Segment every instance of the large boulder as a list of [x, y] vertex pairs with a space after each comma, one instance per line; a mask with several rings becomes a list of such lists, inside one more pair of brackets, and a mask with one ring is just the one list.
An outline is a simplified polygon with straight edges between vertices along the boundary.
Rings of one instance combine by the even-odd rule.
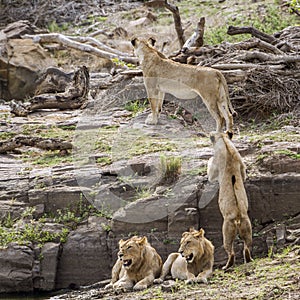
[[17, 22], [15, 26], [9, 25], [10, 27], [3, 30], [0, 34], [0, 97], [6, 100], [15, 99], [21, 100], [29, 96], [33, 95], [37, 85], [36, 81], [38, 78], [40, 72], [51, 66], [56, 66], [55, 61], [50, 56], [48, 52], [42, 48], [39, 44], [35, 43], [30, 39], [21, 39], [19, 35], [26, 33], [32, 33], [33, 30], [31, 30], [24, 28], [24, 24]]
[[105, 219], [94, 217], [90, 217], [87, 225], [81, 226], [69, 234], [67, 242], [63, 246], [62, 252], [59, 260], [56, 281], [56, 289], [67, 288], [74, 288], [83, 285], [88, 285], [110, 277], [110, 262], [111, 260], [110, 255], [107, 250], [107, 246], [106, 237], [107, 233], [104, 229]]
[[32, 270], [34, 263], [34, 252], [31, 247], [23, 245], [12, 244], [5, 248], [0, 248], [0, 293], [13, 292], [29, 292], [33, 290]]

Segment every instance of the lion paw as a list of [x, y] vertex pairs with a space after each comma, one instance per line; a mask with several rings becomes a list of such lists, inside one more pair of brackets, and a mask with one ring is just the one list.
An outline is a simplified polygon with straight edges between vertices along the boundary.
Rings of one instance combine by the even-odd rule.
[[145, 284], [136, 284], [133, 288], [133, 290], [142, 290], [147, 289], [147, 285]]
[[113, 284], [111, 283], [107, 284], [104, 288], [106, 290], [112, 289], [113, 288]]
[[197, 278], [196, 281], [198, 283], [202, 283], [207, 284], [208, 282], [206, 278], [204, 277], [199, 277], [201, 278]]
[[131, 289], [132, 288], [132, 284], [122, 283], [118, 283], [120, 284], [115, 284], [113, 285], [113, 289], [117, 291], [126, 291]]
[[149, 114], [146, 120], [145, 119], [145, 124], [150, 125], [156, 125], [158, 122], [158, 118], [154, 116], [152, 115], [154, 114]]
[[158, 278], [154, 280], [154, 282], [155, 284], [159, 284], [163, 283], [164, 280], [160, 278]]

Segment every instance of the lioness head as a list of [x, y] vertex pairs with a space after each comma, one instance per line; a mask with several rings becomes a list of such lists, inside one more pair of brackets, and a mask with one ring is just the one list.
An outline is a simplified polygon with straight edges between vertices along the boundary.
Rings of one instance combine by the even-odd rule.
[[180, 247], [178, 251], [186, 260], [188, 263], [192, 263], [197, 256], [200, 257], [203, 255], [204, 251], [203, 246], [204, 235], [204, 231], [205, 230], [201, 229], [199, 231], [192, 228], [191, 228], [189, 232], [185, 232], [182, 234], [182, 238], [180, 243]]
[[155, 45], [156, 41], [155, 39], [151, 38], [150, 38], [147, 40], [140, 39], [136, 38], [135, 38], [131, 40], [131, 43], [135, 49], [136, 48], [142, 43], [145, 44], [147, 44], [153, 47]]
[[135, 236], [125, 241], [120, 239], [119, 243], [119, 250], [118, 254], [119, 258], [123, 263], [124, 268], [128, 270], [133, 269], [135, 265], [140, 263], [142, 259], [145, 247], [148, 243], [147, 239], [145, 236], [140, 238], [140, 237]]

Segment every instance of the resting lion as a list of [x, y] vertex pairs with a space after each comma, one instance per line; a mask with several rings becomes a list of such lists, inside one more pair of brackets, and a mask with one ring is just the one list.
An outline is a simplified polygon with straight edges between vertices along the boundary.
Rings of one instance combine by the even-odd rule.
[[212, 133], [210, 137], [214, 148], [214, 156], [208, 161], [208, 177], [209, 181], [219, 181], [219, 207], [224, 219], [222, 230], [223, 234], [223, 241], [224, 247], [228, 255], [228, 260], [223, 269], [226, 269], [230, 267], [234, 264], [235, 257], [234, 248], [233, 248], [236, 235], [238, 232], [240, 237], [244, 242], [244, 261], [249, 262], [252, 260], [250, 251], [252, 244], [252, 232], [251, 223], [247, 213], [248, 207], [248, 201], [246, 192], [244, 186], [244, 182], [246, 178], [246, 168], [239, 153], [227, 135], [223, 133]]
[[211, 242], [204, 237], [204, 232], [203, 228], [198, 231], [191, 228], [189, 232], [183, 232], [178, 253], [171, 253], [168, 257], [162, 268], [162, 272], [159, 278], [155, 279], [154, 283], [162, 283], [167, 275], [171, 273], [173, 279], [186, 280], [186, 283], [199, 282], [207, 283], [207, 278], [211, 275], [214, 261], [214, 247]]
[[145, 289], [153, 283], [154, 279], [158, 277], [160, 274], [162, 266], [162, 262], [161, 258], [154, 248], [149, 244], [146, 237], [139, 237], [135, 236], [125, 241], [120, 239], [119, 246], [118, 258], [112, 270], [112, 278], [111, 283], [105, 287], [108, 288], [112, 287], [115, 289], [129, 289], [140, 290]]
[[226, 125], [226, 129], [232, 136], [233, 130], [233, 118], [232, 116], [235, 112], [229, 98], [228, 87], [225, 79], [221, 72], [212, 68], [182, 64], [166, 58], [164, 55], [153, 48], [154, 40], [150, 38], [149, 42], [138, 39], [134, 39], [131, 41], [143, 71], [144, 81], [152, 112], [146, 120], [146, 124], [157, 124], [160, 111], [161, 111], [165, 93], [169, 93], [180, 99], [191, 99], [199, 95], [202, 99], [211, 115], [215, 119], [217, 126], [217, 131], [221, 132], [225, 119]]

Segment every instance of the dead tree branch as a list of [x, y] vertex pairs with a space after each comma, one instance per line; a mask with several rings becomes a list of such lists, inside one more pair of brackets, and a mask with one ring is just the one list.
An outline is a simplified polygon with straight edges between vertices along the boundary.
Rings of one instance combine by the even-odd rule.
[[261, 31], [253, 27], [241, 27], [229, 26], [227, 33], [227, 34], [231, 35], [244, 34], [251, 34], [251, 35], [260, 39], [268, 43], [272, 44], [276, 44], [279, 42], [276, 38]]
[[[72, 38], [56, 33], [49, 33], [51, 34], [28, 35], [24, 35], [23, 38], [33, 39], [35, 42], [44, 43], [57, 43], [66, 47], [93, 54], [102, 58], [110, 59], [117, 58], [126, 62], [135, 64], [139, 63], [136, 57], [130, 56], [122, 53], [122, 55], [116, 54], [116, 51], [110, 48], [108, 47], [105, 48], [106, 50], [102, 50], [93, 46], [76, 41], [75, 38]], [[91, 41], [92, 38], [86, 38], [85, 40]], [[100, 43], [97, 43], [97, 46], [100, 46]], [[76, 38], [76, 39], [80, 40], [80, 38]], [[102, 42], [101, 44], [102, 48], [103, 46]], [[110, 53], [108, 50], [110, 49]]]

